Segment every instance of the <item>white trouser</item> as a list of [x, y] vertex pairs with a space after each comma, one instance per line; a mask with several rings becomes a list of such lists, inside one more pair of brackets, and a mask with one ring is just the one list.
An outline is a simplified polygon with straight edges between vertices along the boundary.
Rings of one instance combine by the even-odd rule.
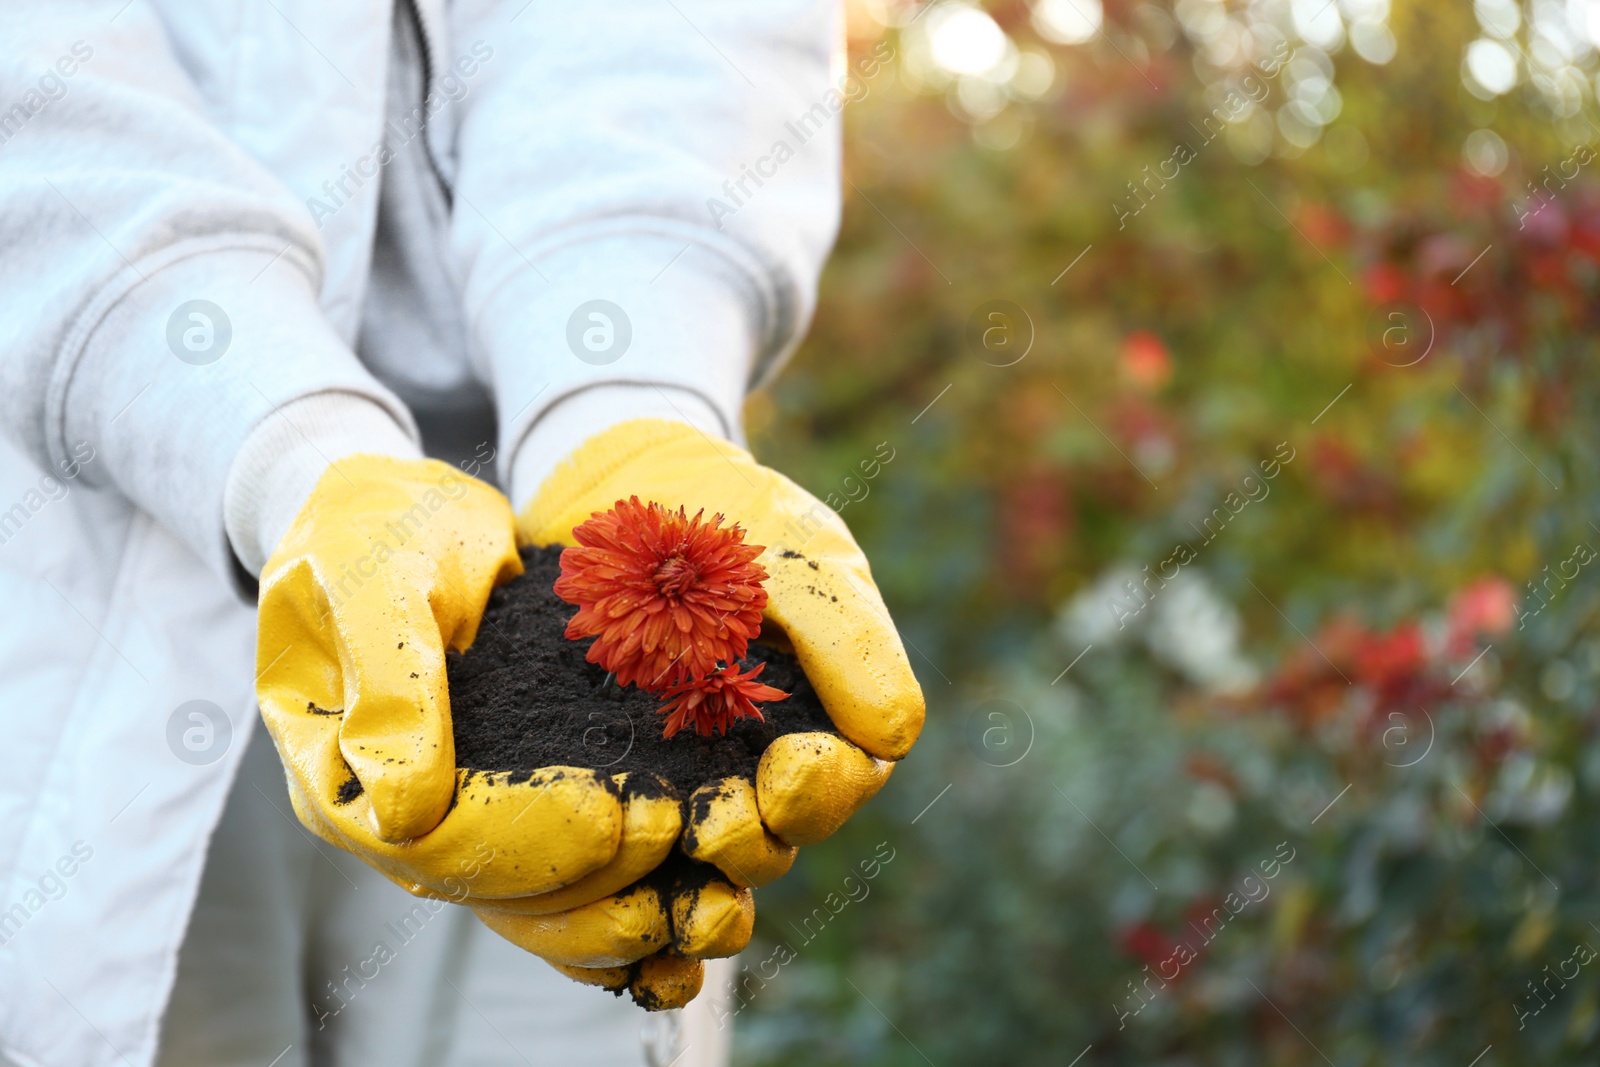
[[270, 739], [258, 723], [214, 835], [162, 1032], [159, 1067], [449, 1067], [473, 1065], [725, 1067], [730, 1032], [717, 1026], [709, 1004], [732, 980], [732, 961], [709, 964], [705, 990], [685, 1011], [652, 1016], [595, 987], [580, 986], [487, 930], [465, 908], [416, 900], [354, 857], [316, 839], [300, 826], [289, 805], [282, 766]]

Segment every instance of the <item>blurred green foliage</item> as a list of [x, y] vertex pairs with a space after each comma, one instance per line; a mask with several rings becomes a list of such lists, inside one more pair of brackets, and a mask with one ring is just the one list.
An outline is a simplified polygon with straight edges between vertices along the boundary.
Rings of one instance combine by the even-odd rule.
[[[1021, 3], [988, 8], [1015, 50], [1051, 58], [1050, 87], [1006, 96], [928, 66], [928, 16], [852, 17], [852, 52], [890, 40], [898, 58], [845, 113], [847, 210], [810, 337], [775, 390], [751, 402], [752, 435], [761, 458], [837, 504], [867, 551], [929, 699], [925, 738], [870, 809], [758, 897], [759, 918], [736, 1018], [743, 1064], [1467, 1064], [1594, 1063], [1600, 1048], [1600, 968], [1578, 946], [1600, 950], [1600, 632], [1596, 510], [1600, 186], [1573, 155], [1600, 135], [1537, 74], [1541, 47], [1525, 26], [1524, 85], [1498, 97], [1468, 83], [1462, 59], [1488, 14], [1433, 0], [1379, 12], [1398, 49], [1386, 64], [1295, 36], [1295, 6], [1212, 4], [1267, 45], [1277, 24], [1296, 59], [1269, 77], [1246, 47], [1220, 47], [1209, 0], [1110, 6], [1094, 39], [1071, 47], [1042, 41]], [[1207, 144], [1197, 125], [1253, 69], [1271, 97]], [[971, 344], [969, 322], [988, 301], [1010, 301], [1009, 338], [1028, 350]], [[1193, 149], [1175, 177], [1146, 184], [1131, 219], [1116, 206], [1182, 143]], [[860, 871], [883, 842], [894, 855], [869, 882]], [[1322, 117], [1296, 126], [1291, 100], [1313, 100]], [[757, 972], [784, 945], [794, 959]], [[1163, 567], [1181, 542], [1193, 561]]]

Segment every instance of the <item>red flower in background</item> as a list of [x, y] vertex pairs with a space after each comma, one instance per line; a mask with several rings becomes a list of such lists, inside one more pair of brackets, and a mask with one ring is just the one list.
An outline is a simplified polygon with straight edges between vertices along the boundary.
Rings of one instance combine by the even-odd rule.
[[1458, 657], [1472, 655], [1477, 639], [1484, 636], [1495, 636], [1509, 632], [1515, 619], [1516, 591], [1509, 582], [1500, 577], [1486, 577], [1471, 584], [1453, 597], [1447, 612], [1448, 626], [1446, 649], [1449, 654]]
[[1594, 265], [1600, 262], [1600, 187], [1587, 178], [1534, 188], [1504, 188], [1500, 182], [1462, 173], [1456, 177], [1447, 212], [1419, 211], [1399, 216], [1403, 221], [1364, 231], [1359, 238], [1369, 262], [1362, 277], [1367, 296], [1375, 306], [1403, 300], [1424, 308], [1443, 343], [1466, 342], [1462, 355], [1518, 352], [1530, 336], [1549, 333], [1558, 320], [1568, 328], [1590, 328], [1600, 316], [1590, 295]]
[[1405, 274], [1396, 264], [1389, 262], [1379, 262], [1369, 266], [1364, 274], [1363, 279], [1369, 300], [1375, 304], [1384, 304], [1401, 299], [1408, 291], [1409, 283]]
[[1151, 392], [1158, 390], [1170, 380], [1172, 369], [1170, 354], [1166, 346], [1157, 335], [1149, 331], [1137, 330], [1128, 334], [1122, 344], [1119, 354], [1119, 369], [1123, 376], [1139, 389]]
[[686, 725], [692, 725], [697, 734], [708, 736], [714, 731], [724, 735], [729, 725], [737, 719], [749, 717], [764, 721], [764, 717], [756, 706], [755, 701], [771, 702], [786, 699], [789, 695], [778, 689], [755, 681], [765, 668], [764, 663], [743, 674], [732, 666], [704, 678], [669, 687], [662, 694], [670, 699], [659, 711], [667, 716], [663, 736], [670, 739]]
[[1019, 480], [1005, 486], [1001, 492], [999, 513], [1003, 550], [996, 555], [996, 564], [1012, 589], [1020, 596], [1043, 596], [1047, 592], [1049, 579], [1059, 565], [1063, 549], [1071, 541], [1073, 514], [1068, 496], [1066, 476], [1043, 466], [1027, 470]]
[[569, 640], [595, 636], [586, 658], [615, 673], [619, 685], [635, 684], [650, 691], [714, 672], [719, 662], [734, 663], [744, 656], [749, 640], [759, 634], [761, 614], [767, 603], [766, 572], [755, 560], [765, 548], [744, 543], [744, 532], [737, 524], [723, 528], [723, 515], [703, 522], [703, 510], [690, 519], [681, 506], [675, 514], [654, 501], [647, 506], [634, 497], [578, 525], [573, 532], [579, 546], [564, 549], [560, 561], [562, 574], [553, 587], [557, 595], [580, 608], [565, 630]]
[[1425, 645], [1421, 628], [1414, 623], [1404, 623], [1385, 634], [1367, 634], [1359, 642], [1355, 651], [1354, 664], [1357, 680], [1381, 691], [1391, 690], [1403, 684], [1422, 670], [1426, 664]]
[[1329, 205], [1315, 202], [1306, 202], [1299, 210], [1299, 228], [1315, 246], [1342, 245], [1350, 236], [1351, 226], [1341, 213]]
[[1123, 952], [1140, 960], [1155, 969], [1171, 957], [1177, 949], [1177, 942], [1152, 922], [1141, 921], [1122, 930], [1118, 936], [1118, 944]]
[[1384, 725], [1392, 709], [1408, 715], [1420, 707], [1431, 707], [1449, 691], [1448, 676], [1441, 677], [1430, 654], [1422, 627], [1413, 622], [1402, 623], [1386, 633], [1375, 631], [1348, 617], [1335, 617], [1322, 628], [1309, 645], [1292, 653], [1264, 689], [1269, 701], [1291, 708], [1312, 727], [1343, 709], [1354, 685], [1370, 691], [1369, 724]]

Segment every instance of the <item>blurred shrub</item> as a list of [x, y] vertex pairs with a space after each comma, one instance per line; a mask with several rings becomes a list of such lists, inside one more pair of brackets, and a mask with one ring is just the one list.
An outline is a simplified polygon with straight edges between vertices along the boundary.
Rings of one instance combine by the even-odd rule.
[[839, 507], [868, 552], [930, 701], [926, 738], [869, 812], [764, 891], [737, 1022], [740, 1061], [750, 1064], [1072, 1064], [1195, 1064], [1589, 1064], [1598, 1049], [1600, 753], [1592, 742], [1600, 696], [1596, 408], [1600, 183], [1593, 178], [1593, 44], [1578, 6], [1180, 1], [1174, 6], [1042, 0], [1037, 6], [854, 11], [853, 51], [891, 43], [896, 60], [846, 112], [847, 210], [812, 334], [776, 391], [751, 403], [752, 434], [763, 457]]

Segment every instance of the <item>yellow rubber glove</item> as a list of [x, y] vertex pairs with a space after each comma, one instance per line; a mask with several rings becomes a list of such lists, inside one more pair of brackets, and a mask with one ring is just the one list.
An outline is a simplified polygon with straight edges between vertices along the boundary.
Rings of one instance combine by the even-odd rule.
[[573, 544], [572, 528], [627, 497], [721, 514], [745, 527], [748, 541], [767, 546], [759, 561], [769, 574], [763, 632], [782, 631], [843, 739], [819, 732], [781, 737], [763, 756], [754, 787], [732, 779], [701, 790], [690, 800], [684, 851], [717, 865], [736, 887], [759, 886], [781, 875], [792, 861], [795, 847], [828, 837], [883, 785], [895, 761], [907, 755], [925, 718], [923, 696], [864, 557], [838, 515], [784, 476], [758, 464], [747, 452], [681, 423], [647, 419], [622, 423], [582, 443], [547, 479], [516, 523], [523, 544]]
[[627, 989], [635, 1003], [649, 1011], [660, 1011], [683, 1007], [699, 994], [704, 978], [704, 965], [701, 960], [687, 958], [666, 951], [644, 959], [630, 967], [586, 968], [552, 964], [556, 970], [580, 983], [598, 986], [614, 993]]
[[[455, 766], [445, 666], [445, 647], [463, 650], [473, 642], [491, 587], [521, 573], [509, 505], [497, 491], [442, 463], [359, 454], [342, 459], [326, 471], [263, 570], [259, 613], [257, 691], [262, 714], [286, 767], [291, 800], [302, 821], [320, 837], [353, 853], [412, 891], [459, 900], [521, 897], [568, 887], [613, 862], [627, 823], [649, 813], [661, 820], [661, 806], [624, 804], [621, 785], [588, 769], [553, 767], [513, 784], [507, 775], [468, 774]], [[668, 803], [674, 832], [677, 804]]]
[[[665, 782], [639, 782], [573, 767], [543, 768], [524, 783], [455, 768], [444, 649], [466, 650], [474, 638], [492, 587], [521, 573], [510, 507], [497, 491], [441, 463], [362, 455], [343, 459], [325, 473], [263, 570], [258, 628], [258, 697], [266, 723], [286, 766], [291, 801], [302, 822], [324, 840], [354, 853], [413, 894], [474, 906], [514, 942], [557, 963], [596, 961], [632, 963], [661, 950], [734, 955], [750, 937], [749, 904], [728, 886], [694, 906], [636, 891], [616, 895], [659, 866], [680, 836], [680, 801]], [[641, 1002], [669, 1006], [694, 995], [688, 978], [698, 963], [675, 957], [673, 963], [625, 968]]]
[[542, 958], [569, 978], [618, 993], [626, 987], [637, 1005], [652, 1011], [681, 1007], [699, 993], [703, 977], [703, 960], [735, 956], [748, 944], [754, 925], [754, 905], [751, 891], [715, 877], [705, 885], [658, 887], [642, 883], [593, 904], [550, 916], [520, 911], [526, 901], [495, 902], [474, 908], [479, 918], [493, 931]]
[[521, 901], [486, 902], [473, 907], [480, 919], [495, 932], [553, 964], [583, 968], [609, 968], [625, 966], [666, 949], [684, 958], [707, 959], [736, 955], [748, 942], [753, 929], [754, 907], [751, 891], [716, 878], [704, 886], [659, 888], [646, 882], [637, 883], [616, 894], [558, 913], [529, 912], [520, 907]]

